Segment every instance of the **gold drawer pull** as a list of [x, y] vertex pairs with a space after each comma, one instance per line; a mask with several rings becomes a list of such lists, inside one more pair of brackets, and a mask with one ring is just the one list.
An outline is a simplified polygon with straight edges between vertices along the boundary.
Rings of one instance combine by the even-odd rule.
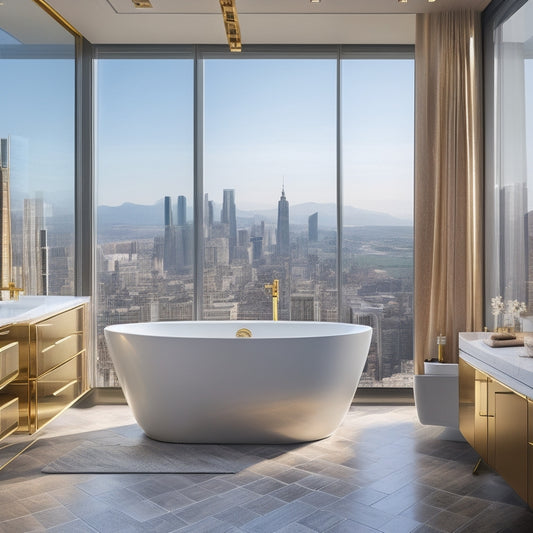
[[8, 335], [10, 332], [10, 330], [8, 330], [0, 332], [0, 336]]
[[65, 390], [78, 382], [78, 380], [76, 379], [74, 379], [54, 392], [53, 395], [53, 396], [57, 396], [63, 392]]
[[41, 350], [41, 353], [45, 353], [50, 350], [64, 342], [73, 337], [78, 336], [78, 333], [73, 333], [56, 341], [55, 343]]

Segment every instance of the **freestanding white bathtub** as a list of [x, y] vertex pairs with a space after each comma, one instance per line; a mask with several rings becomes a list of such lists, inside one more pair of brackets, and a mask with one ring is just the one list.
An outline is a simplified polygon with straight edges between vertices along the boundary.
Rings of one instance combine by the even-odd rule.
[[[126, 398], [139, 425], [149, 437], [162, 441], [188, 443], [285, 443], [310, 441], [327, 437], [337, 428], [348, 410], [357, 387], [367, 357], [372, 331], [370, 327], [350, 324], [317, 322], [217, 321], [160, 322], [114, 325], [105, 328], [105, 336], [117, 374]], [[239, 328], [249, 328], [252, 338], [235, 338]]]

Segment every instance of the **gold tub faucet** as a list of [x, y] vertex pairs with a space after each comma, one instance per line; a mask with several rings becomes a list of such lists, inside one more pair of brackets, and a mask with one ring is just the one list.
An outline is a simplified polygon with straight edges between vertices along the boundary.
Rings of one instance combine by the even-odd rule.
[[10, 300], [18, 300], [19, 298], [19, 292], [23, 292], [24, 288], [18, 288], [14, 282], [9, 282], [8, 287], [2, 287], [1, 286], [0, 291], [9, 291], [9, 296]]
[[279, 280], [275, 278], [271, 284], [266, 284], [264, 287], [271, 290], [272, 302], [272, 310], [273, 320], [276, 321], [278, 320], [278, 306], [279, 284]]

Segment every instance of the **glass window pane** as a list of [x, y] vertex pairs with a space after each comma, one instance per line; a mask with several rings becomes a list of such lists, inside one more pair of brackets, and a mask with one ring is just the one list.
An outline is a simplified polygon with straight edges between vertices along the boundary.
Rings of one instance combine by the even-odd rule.
[[[33, 31], [27, 32], [13, 24], [14, 18], [0, 18], [0, 66], [3, 82], [0, 88], [0, 174], [2, 182], [1, 203], [1, 252], [0, 275], [2, 288], [12, 281], [27, 294], [74, 295], [74, 193], [75, 171], [75, 38], [30, 0], [21, 0], [12, 7]], [[3, 297], [8, 298], [10, 294], [4, 291]]]
[[413, 360], [413, 187], [414, 61], [410, 60], [343, 60], [342, 65], [342, 109], [343, 215], [343, 321], [370, 325], [375, 329], [366, 367], [359, 386], [388, 386], [395, 387], [412, 386]]
[[203, 319], [272, 319], [272, 301], [266, 286], [279, 279], [279, 320], [337, 320], [336, 265], [336, 63], [335, 59], [210, 59], [205, 61], [205, 135], [204, 154], [205, 230], [205, 259], [203, 281]]
[[163, 320], [191, 320], [193, 316], [193, 142], [193, 62], [187, 59], [101, 59], [97, 61], [96, 110], [97, 236], [97, 318], [98, 356], [95, 386], [115, 386], [117, 382], [103, 337], [103, 328], [109, 324]]
[[[489, 238], [487, 245], [486, 277], [487, 281], [486, 313], [487, 323], [490, 328], [519, 326], [521, 321], [526, 331], [533, 331], [533, 256], [530, 251], [533, 241], [532, 197], [533, 183], [532, 163], [533, 157], [533, 39], [530, 34], [533, 23], [533, 2], [529, 1], [494, 31], [494, 129], [494, 150], [486, 156], [491, 158], [486, 167], [494, 170], [490, 177], [493, 183], [487, 184], [486, 231]], [[503, 297], [505, 308], [498, 316], [492, 316], [491, 299], [498, 295]], [[519, 321], [509, 306], [514, 300], [527, 305], [527, 313], [522, 313]]]

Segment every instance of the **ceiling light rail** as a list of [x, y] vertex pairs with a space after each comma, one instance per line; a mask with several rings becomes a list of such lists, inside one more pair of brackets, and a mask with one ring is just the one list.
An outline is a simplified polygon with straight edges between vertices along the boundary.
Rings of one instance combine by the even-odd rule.
[[235, 3], [235, 0], [220, 0], [220, 4], [222, 12], [229, 48], [231, 52], [241, 52], [242, 48], [241, 35], [237, 11]]

